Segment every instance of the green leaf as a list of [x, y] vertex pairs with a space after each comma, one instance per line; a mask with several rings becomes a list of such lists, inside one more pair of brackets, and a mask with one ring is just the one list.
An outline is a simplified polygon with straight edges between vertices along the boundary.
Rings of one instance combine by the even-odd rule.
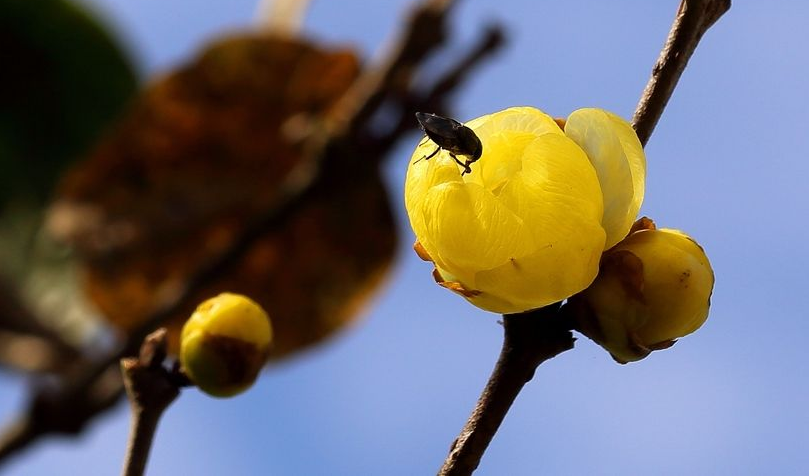
[[12, 197], [40, 203], [47, 199], [53, 185], [65, 167], [88, 150], [103, 131], [120, 112], [137, 88], [136, 76], [123, 53], [99, 23], [88, 14], [69, 2], [61, 0], [2, 0], [0, 6], [0, 98], [0, 212]]

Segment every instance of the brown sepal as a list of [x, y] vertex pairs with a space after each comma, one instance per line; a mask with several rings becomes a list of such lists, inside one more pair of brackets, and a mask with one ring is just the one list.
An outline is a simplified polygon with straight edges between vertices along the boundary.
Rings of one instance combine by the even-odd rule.
[[433, 262], [433, 261], [429, 254], [418, 240], [413, 243], [413, 248], [418, 257], [424, 261]]
[[450, 281], [446, 281], [441, 275], [437, 268], [433, 268], [432, 275], [437, 284], [467, 298], [471, 298], [482, 294], [482, 291], [468, 289], [458, 282]]
[[672, 339], [674, 340], [669, 340], [661, 342], [654, 344], [647, 345], [647, 348], [653, 351], [662, 350], [664, 350], [669, 348], [673, 346], [677, 341], [676, 339]]
[[448, 289], [467, 298], [471, 298], [480, 295], [482, 291], [476, 290], [470, 290], [464, 287], [461, 283], [444, 281], [437, 284]]
[[620, 282], [626, 294], [630, 297], [642, 303], [645, 303], [645, 297], [643, 291], [644, 285], [643, 262], [633, 252], [626, 250], [616, 250], [606, 252], [602, 257], [599, 274], [610, 274], [616, 277]]
[[651, 219], [645, 216], [643, 216], [634, 222], [631, 228], [630, 227], [629, 235], [642, 230], [655, 230], [656, 226], [655, 222]]

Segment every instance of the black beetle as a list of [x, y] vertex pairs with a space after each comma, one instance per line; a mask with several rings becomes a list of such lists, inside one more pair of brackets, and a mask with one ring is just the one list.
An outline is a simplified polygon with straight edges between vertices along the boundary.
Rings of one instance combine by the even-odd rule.
[[[416, 117], [427, 137], [438, 146], [434, 152], [417, 160], [427, 160], [433, 157], [442, 149], [447, 150], [449, 154], [464, 170], [461, 175], [471, 172], [470, 165], [481, 157], [483, 150], [481, 141], [473, 131], [456, 120], [430, 113], [416, 112]], [[464, 156], [468, 158], [463, 162], [456, 156]]]

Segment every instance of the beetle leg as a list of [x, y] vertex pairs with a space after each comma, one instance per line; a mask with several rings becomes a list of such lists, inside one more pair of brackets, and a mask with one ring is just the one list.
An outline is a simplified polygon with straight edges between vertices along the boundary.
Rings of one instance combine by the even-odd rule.
[[415, 163], [416, 163], [422, 160], [428, 160], [436, 155], [441, 149], [440, 145], [439, 147], [437, 147], [435, 151], [434, 151], [430, 154], [421, 158], [414, 162]]
[[459, 165], [464, 168], [464, 171], [460, 174], [463, 175], [467, 173], [471, 173], [471, 169], [469, 166], [470, 162], [467, 161], [466, 163], [459, 160], [455, 154], [451, 153], [449, 153], [450, 157]]
[[460, 174], [463, 175], [467, 173], [471, 173], [471, 171], [470, 164], [475, 161], [472, 160], [468, 160], [463, 164], [462, 164], [464, 168], [464, 171]]

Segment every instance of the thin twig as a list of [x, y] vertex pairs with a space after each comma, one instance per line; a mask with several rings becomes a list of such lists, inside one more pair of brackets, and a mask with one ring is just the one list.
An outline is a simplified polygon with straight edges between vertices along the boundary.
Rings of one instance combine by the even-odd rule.
[[331, 117], [344, 127], [344, 131], [355, 132], [361, 130], [361, 124], [373, 115], [388, 94], [409, 85], [411, 75], [416, 71], [416, 67], [435, 49], [443, 43], [447, 35], [446, 28], [446, 17], [456, 0], [426, 0], [412, 11], [402, 35], [386, 50], [378, 64], [367, 69], [341, 99]]
[[20, 419], [9, 424], [5, 427], [3, 433], [0, 437], [0, 462], [7, 456], [14, 454], [18, 451], [23, 449], [38, 436], [33, 430], [34, 426], [29, 423], [24, 419]]
[[503, 320], [504, 332], [504, 341], [497, 364], [474, 410], [457, 439], [453, 442], [448, 456], [438, 474], [442, 476], [469, 475], [476, 469], [484, 453], [517, 396], [525, 384], [533, 378], [536, 369], [540, 364], [573, 347], [574, 339], [568, 327], [557, 316], [558, 305], [553, 305], [529, 313], [505, 315]]
[[179, 394], [180, 390], [168, 369], [163, 367], [163, 362], [166, 356], [167, 341], [165, 328], [161, 328], [148, 336], [144, 341], [139, 358], [121, 359], [121, 368], [128, 397], [129, 397], [132, 414], [130, 432], [122, 476], [140, 476], [144, 474], [153, 439], [160, 419], [163, 413]]
[[688, 62], [703, 35], [731, 6], [731, 0], [682, 0], [670, 32], [635, 111], [632, 123], [642, 144], [646, 145]]
[[483, 30], [483, 34], [472, 48], [452, 66], [430, 87], [426, 93], [410, 94], [400, 100], [401, 110], [395, 125], [378, 139], [372, 142], [377, 146], [374, 156], [383, 157], [395, 144], [397, 139], [409, 131], [418, 127], [415, 118], [415, 112], [428, 112], [446, 115], [447, 102], [452, 92], [458, 90], [465, 79], [471, 78], [471, 72], [486, 59], [500, 48], [504, 42], [504, 32], [501, 26], [493, 24]]
[[144, 474], [154, 435], [163, 412], [164, 408], [154, 409], [137, 409], [133, 407], [132, 411], [130, 433], [122, 474], [125, 476], [140, 476]]
[[429, 99], [436, 100], [444, 98], [451, 92], [457, 89], [464, 79], [468, 77], [470, 72], [483, 60], [495, 52], [504, 44], [505, 38], [505, 32], [503, 26], [496, 24], [492, 24], [483, 29], [483, 33], [478, 40], [474, 47], [453, 66], [446, 72], [444, 76], [437, 81], [426, 96]]
[[120, 372], [117, 368], [107, 368], [84, 388], [82, 392], [67, 394], [47, 381], [38, 382], [26, 409], [21, 416], [5, 427], [0, 438], [0, 464], [8, 461], [8, 457], [26, 448], [44, 434], [53, 433], [76, 434], [82, 429], [90, 418], [112, 407], [119, 399], [122, 393], [122, 384]]

